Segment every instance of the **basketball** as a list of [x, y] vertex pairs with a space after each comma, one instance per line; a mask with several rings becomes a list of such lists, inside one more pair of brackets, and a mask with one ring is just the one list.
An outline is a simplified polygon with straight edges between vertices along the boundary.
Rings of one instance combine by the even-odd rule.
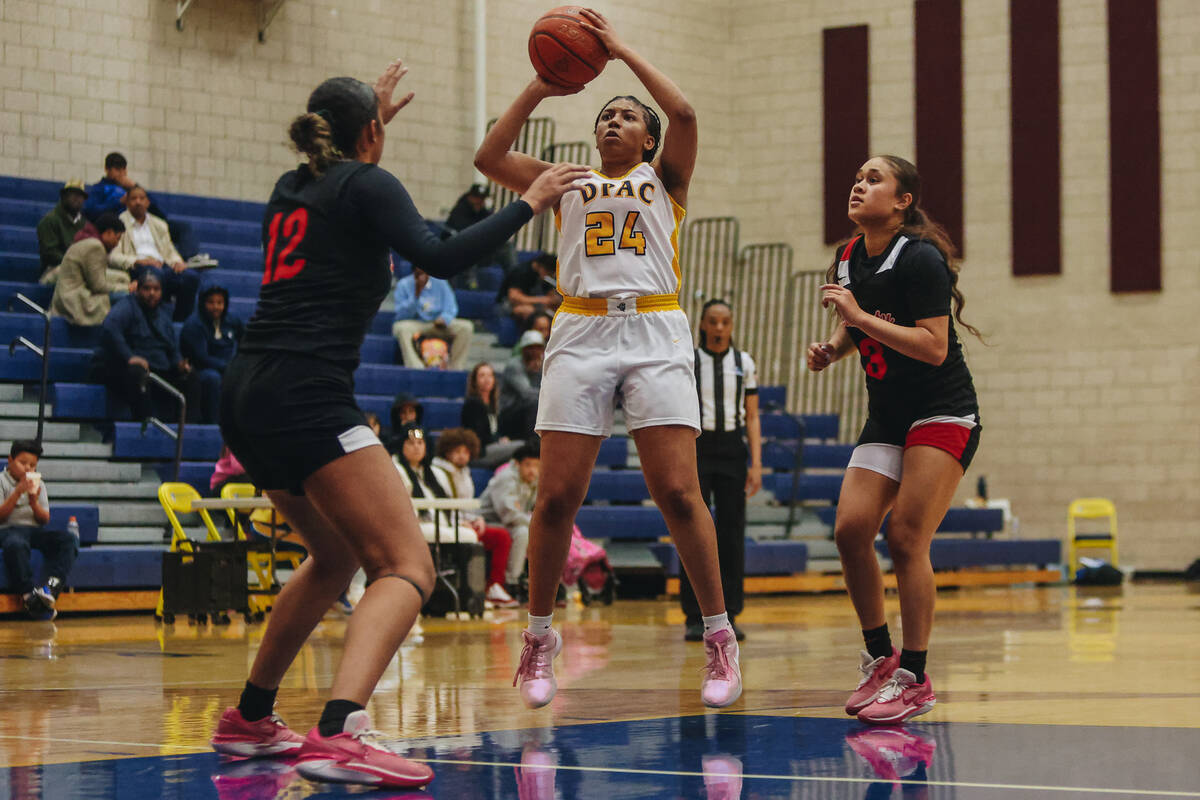
[[580, 6], [565, 6], [552, 9], [536, 21], [530, 34], [528, 45], [530, 59], [537, 73], [547, 81], [563, 87], [579, 87], [594, 79], [603, 69], [609, 58], [609, 53], [600, 39], [583, 27]]

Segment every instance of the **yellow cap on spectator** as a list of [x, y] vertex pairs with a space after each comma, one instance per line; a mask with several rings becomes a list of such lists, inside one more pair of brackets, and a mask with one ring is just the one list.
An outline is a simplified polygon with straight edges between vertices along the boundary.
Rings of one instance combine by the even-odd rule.
[[84, 181], [74, 178], [65, 182], [60, 191], [60, 195], [68, 191], [76, 191], [82, 194], [86, 195], [87, 193]]

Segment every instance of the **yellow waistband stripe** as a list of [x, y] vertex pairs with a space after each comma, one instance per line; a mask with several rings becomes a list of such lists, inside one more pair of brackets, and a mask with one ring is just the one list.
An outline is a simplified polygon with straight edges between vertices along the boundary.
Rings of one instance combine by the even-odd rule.
[[[678, 301], [678, 296], [674, 294], [660, 294], [640, 296], [621, 300], [593, 297], [588, 298], [565, 296], [559, 308], [560, 312], [591, 316], [607, 316], [611, 313], [618, 315], [622, 313], [640, 313], [677, 310], [681, 308]], [[613, 308], [612, 304], [625, 304], [628, 310], [619, 308]]]

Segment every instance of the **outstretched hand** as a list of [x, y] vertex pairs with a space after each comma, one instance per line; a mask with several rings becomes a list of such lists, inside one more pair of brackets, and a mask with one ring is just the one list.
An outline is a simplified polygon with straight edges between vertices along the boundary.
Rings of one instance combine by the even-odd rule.
[[537, 177], [521, 197], [533, 210], [535, 215], [552, 206], [565, 192], [579, 188], [581, 182], [590, 174], [590, 169], [585, 166], [564, 162], [556, 164], [545, 170]]
[[385, 125], [391, 121], [399, 111], [413, 99], [415, 92], [410, 92], [397, 101], [392, 102], [392, 95], [401, 78], [408, 72], [408, 68], [404, 66], [401, 59], [397, 59], [391, 62], [374, 85], [374, 89], [379, 101], [380, 112], [382, 120]]
[[617, 59], [622, 58], [626, 47], [616, 33], [610, 22], [601, 13], [589, 8], [582, 8], [579, 13], [584, 20], [580, 26], [597, 36], [609, 52], [610, 59]]

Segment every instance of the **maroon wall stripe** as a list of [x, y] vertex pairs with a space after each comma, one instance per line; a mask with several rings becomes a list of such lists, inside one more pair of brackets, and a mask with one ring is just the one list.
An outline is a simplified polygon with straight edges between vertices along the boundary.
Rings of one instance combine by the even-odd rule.
[[963, 222], [963, 92], [962, 69], [962, 16], [960, 0], [915, 0], [915, 70], [916, 92], [915, 124], [917, 165], [924, 181], [922, 203], [931, 216], [946, 227], [960, 251], [965, 253]]
[[842, 240], [851, 232], [852, 225], [847, 218], [847, 203], [855, 171], [869, 158], [869, 68], [868, 25], [828, 28], [823, 29], [824, 111], [824, 219], [825, 243], [830, 244]]
[[1010, 44], [1011, 79], [1012, 275], [1060, 274], [1061, 270], [1061, 179], [1059, 33], [1059, 0], [1010, 0], [1011, 29]]
[[1113, 292], [1161, 290], [1161, 199], [1157, 0], [1108, 0], [1108, 41], [1110, 109], [1110, 176], [1111, 186], [1110, 281]]

